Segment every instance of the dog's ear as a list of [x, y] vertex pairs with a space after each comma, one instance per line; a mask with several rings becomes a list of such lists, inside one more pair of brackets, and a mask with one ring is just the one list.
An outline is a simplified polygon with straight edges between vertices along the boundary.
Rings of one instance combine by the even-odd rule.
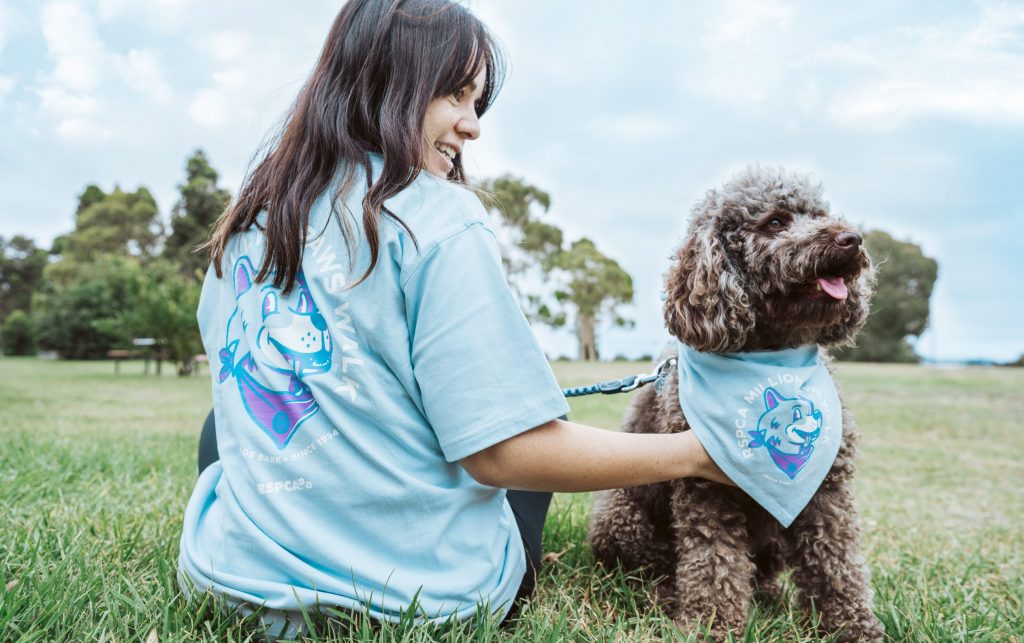
[[244, 294], [252, 288], [253, 282], [253, 277], [256, 273], [254, 266], [248, 256], [242, 256], [236, 262], [233, 269], [234, 283], [236, 298]]
[[664, 308], [665, 321], [668, 329], [676, 338], [698, 351], [721, 352], [734, 352], [741, 349], [754, 326], [754, 315], [747, 295], [727, 256], [712, 219], [708, 218], [702, 221], [695, 221], [686, 240], [674, 257], [666, 282], [667, 299]]

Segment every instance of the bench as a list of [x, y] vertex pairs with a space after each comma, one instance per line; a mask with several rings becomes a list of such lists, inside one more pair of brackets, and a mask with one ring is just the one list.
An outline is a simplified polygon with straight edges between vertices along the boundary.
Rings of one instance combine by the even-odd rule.
[[106, 356], [114, 361], [115, 374], [119, 374], [120, 361], [126, 359], [131, 359], [139, 357], [139, 353], [136, 351], [120, 349], [108, 350]]
[[144, 362], [144, 374], [148, 375], [150, 361], [154, 359], [156, 364], [155, 371], [156, 375], [161, 375], [161, 362], [169, 360], [169, 355], [164, 351], [157, 340], [153, 338], [134, 338], [131, 343], [138, 349], [114, 349], [107, 351], [107, 357], [113, 360], [115, 365], [115, 374], [119, 374], [120, 361], [126, 359], [133, 359], [142, 358]]

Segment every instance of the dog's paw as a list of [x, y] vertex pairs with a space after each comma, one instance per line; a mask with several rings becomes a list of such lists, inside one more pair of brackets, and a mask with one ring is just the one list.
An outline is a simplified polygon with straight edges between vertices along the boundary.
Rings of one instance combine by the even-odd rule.
[[782, 596], [782, 586], [778, 579], [774, 578], [769, 580], [759, 578], [755, 587], [754, 596], [756, 600], [766, 603], [775, 603], [781, 600]]
[[884, 642], [884, 627], [880, 621], [875, 617], [873, 613], [869, 613], [861, 616], [853, 622], [844, 624], [841, 628], [834, 628], [839, 633], [835, 640], [842, 643], [859, 643], [863, 642], [878, 643]]
[[676, 618], [674, 623], [687, 635], [687, 639], [701, 642], [712, 641], [716, 643], [724, 643], [728, 641], [743, 640], [743, 629], [736, 630], [728, 627], [719, 621], [713, 620], [696, 621]]
[[676, 606], [677, 590], [674, 580], [670, 578], [663, 578], [654, 585], [651, 594], [651, 603], [669, 613], [673, 612]]

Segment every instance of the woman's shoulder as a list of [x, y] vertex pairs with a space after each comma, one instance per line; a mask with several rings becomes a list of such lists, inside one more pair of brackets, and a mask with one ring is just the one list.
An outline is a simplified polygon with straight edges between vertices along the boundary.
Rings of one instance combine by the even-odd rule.
[[488, 217], [482, 203], [472, 187], [437, 178], [425, 172], [420, 172], [416, 179], [404, 190], [387, 202], [386, 206], [402, 223], [388, 219], [394, 225], [400, 228], [407, 227], [422, 245], [429, 245], [443, 240], [469, 227], [479, 224], [488, 227]]
[[470, 221], [479, 222], [486, 221], [487, 216], [482, 203], [474, 189], [470, 186], [438, 178], [426, 172], [421, 172], [402, 194], [407, 197], [407, 204], [408, 216], [439, 221]]

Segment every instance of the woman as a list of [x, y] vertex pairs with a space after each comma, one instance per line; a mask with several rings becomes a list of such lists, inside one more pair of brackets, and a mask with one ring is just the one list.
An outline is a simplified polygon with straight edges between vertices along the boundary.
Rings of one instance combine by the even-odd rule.
[[210, 240], [212, 262], [198, 310], [203, 339], [212, 364], [216, 449], [212, 448], [213, 421], [207, 422], [199, 479], [186, 510], [179, 563], [184, 588], [210, 590], [245, 609], [264, 604], [276, 629], [285, 618], [301, 622], [298, 610], [324, 605], [365, 610], [376, 619], [394, 619], [413, 604], [430, 619], [468, 618], [482, 602], [501, 615], [531, 589], [550, 492], [592, 490], [635, 485], [694, 475], [723, 479], [692, 435], [622, 435], [559, 420], [569, 408], [503, 277], [497, 246], [477, 197], [463, 186], [462, 148], [480, 135], [479, 119], [494, 98], [504, 73], [501, 55], [484, 26], [465, 9], [446, 0], [352, 0], [343, 7], [278, 139], [247, 180]]

